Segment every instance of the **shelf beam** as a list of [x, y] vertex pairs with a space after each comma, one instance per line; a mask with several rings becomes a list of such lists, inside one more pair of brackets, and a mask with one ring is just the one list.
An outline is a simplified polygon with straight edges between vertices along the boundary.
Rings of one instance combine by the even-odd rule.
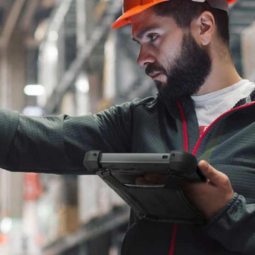
[[98, 24], [94, 30], [90, 39], [86, 42], [86, 46], [79, 52], [78, 57], [74, 60], [69, 69], [64, 75], [64, 76], [58, 87], [55, 90], [52, 95], [47, 101], [45, 108], [47, 113], [53, 113], [57, 106], [59, 105], [63, 95], [74, 83], [80, 72], [89, 59], [91, 58], [92, 54], [101, 41], [111, 28], [111, 24], [114, 22], [116, 14], [121, 11], [121, 1], [110, 1], [103, 16], [101, 20]]
[[66, 251], [87, 241], [97, 237], [109, 231], [116, 229], [116, 228], [128, 223], [129, 215], [129, 208], [125, 205], [115, 210], [100, 218], [96, 219], [80, 229], [80, 230], [73, 234], [58, 240], [51, 244], [43, 248], [42, 255], [57, 255], [61, 254]]

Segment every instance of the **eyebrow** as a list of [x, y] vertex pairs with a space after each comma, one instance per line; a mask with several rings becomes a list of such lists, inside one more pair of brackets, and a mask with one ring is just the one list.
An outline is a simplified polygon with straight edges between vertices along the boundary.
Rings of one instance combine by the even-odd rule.
[[[144, 28], [141, 32], [140, 31], [136, 37], [139, 39], [142, 39], [145, 33], [146, 34], [148, 31], [153, 30], [158, 28], [154, 26], [152, 26], [150, 27]], [[132, 36], [132, 40], [139, 43], [139, 41], [133, 37]]]

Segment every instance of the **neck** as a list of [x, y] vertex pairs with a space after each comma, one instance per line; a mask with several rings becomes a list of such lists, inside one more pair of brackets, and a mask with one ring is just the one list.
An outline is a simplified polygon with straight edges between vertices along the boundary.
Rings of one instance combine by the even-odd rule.
[[212, 70], [206, 81], [201, 87], [200, 90], [194, 95], [201, 95], [210, 93], [225, 88], [234, 84], [238, 82], [242, 79], [237, 72], [230, 57], [229, 56], [229, 60], [225, 60], [225, 61], [219, 59], [213, 60], [212, 65]]

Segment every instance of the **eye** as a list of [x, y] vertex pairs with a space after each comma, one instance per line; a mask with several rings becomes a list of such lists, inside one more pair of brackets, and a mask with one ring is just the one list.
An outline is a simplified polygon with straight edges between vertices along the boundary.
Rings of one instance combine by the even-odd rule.
[[151, 42], [155, 41], [158, 37], [158, 35], [156, 34], [150, 34], [146, 37], [148, 37], [150, 41]]

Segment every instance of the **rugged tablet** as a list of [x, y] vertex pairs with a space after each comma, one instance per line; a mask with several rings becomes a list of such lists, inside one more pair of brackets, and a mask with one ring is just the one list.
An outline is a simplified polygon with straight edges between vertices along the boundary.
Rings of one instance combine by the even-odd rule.
[[[187, 201], [181, 189], [180, 182], [186, 180], [200, 182], [206, 180], [198, 168], [196, 157], [187, 152], [177, 151], [172, 151], [169, 153], [102, 153], [99, 151], [90, 151], [86, 153], [84, 160], [84, 165], [88, 171], [101, 177], [111, 188], [115, 190], [122, 199], [134, 210], [138, 217], [156, 221], [161, 221], [189, 223], [203, 223], [205, 218]], [[136, 178], [143, 176], [148, 173], [154, 173], [166, 176], [166, 184], [146, 185], [140, 185], [136, 184]]]

